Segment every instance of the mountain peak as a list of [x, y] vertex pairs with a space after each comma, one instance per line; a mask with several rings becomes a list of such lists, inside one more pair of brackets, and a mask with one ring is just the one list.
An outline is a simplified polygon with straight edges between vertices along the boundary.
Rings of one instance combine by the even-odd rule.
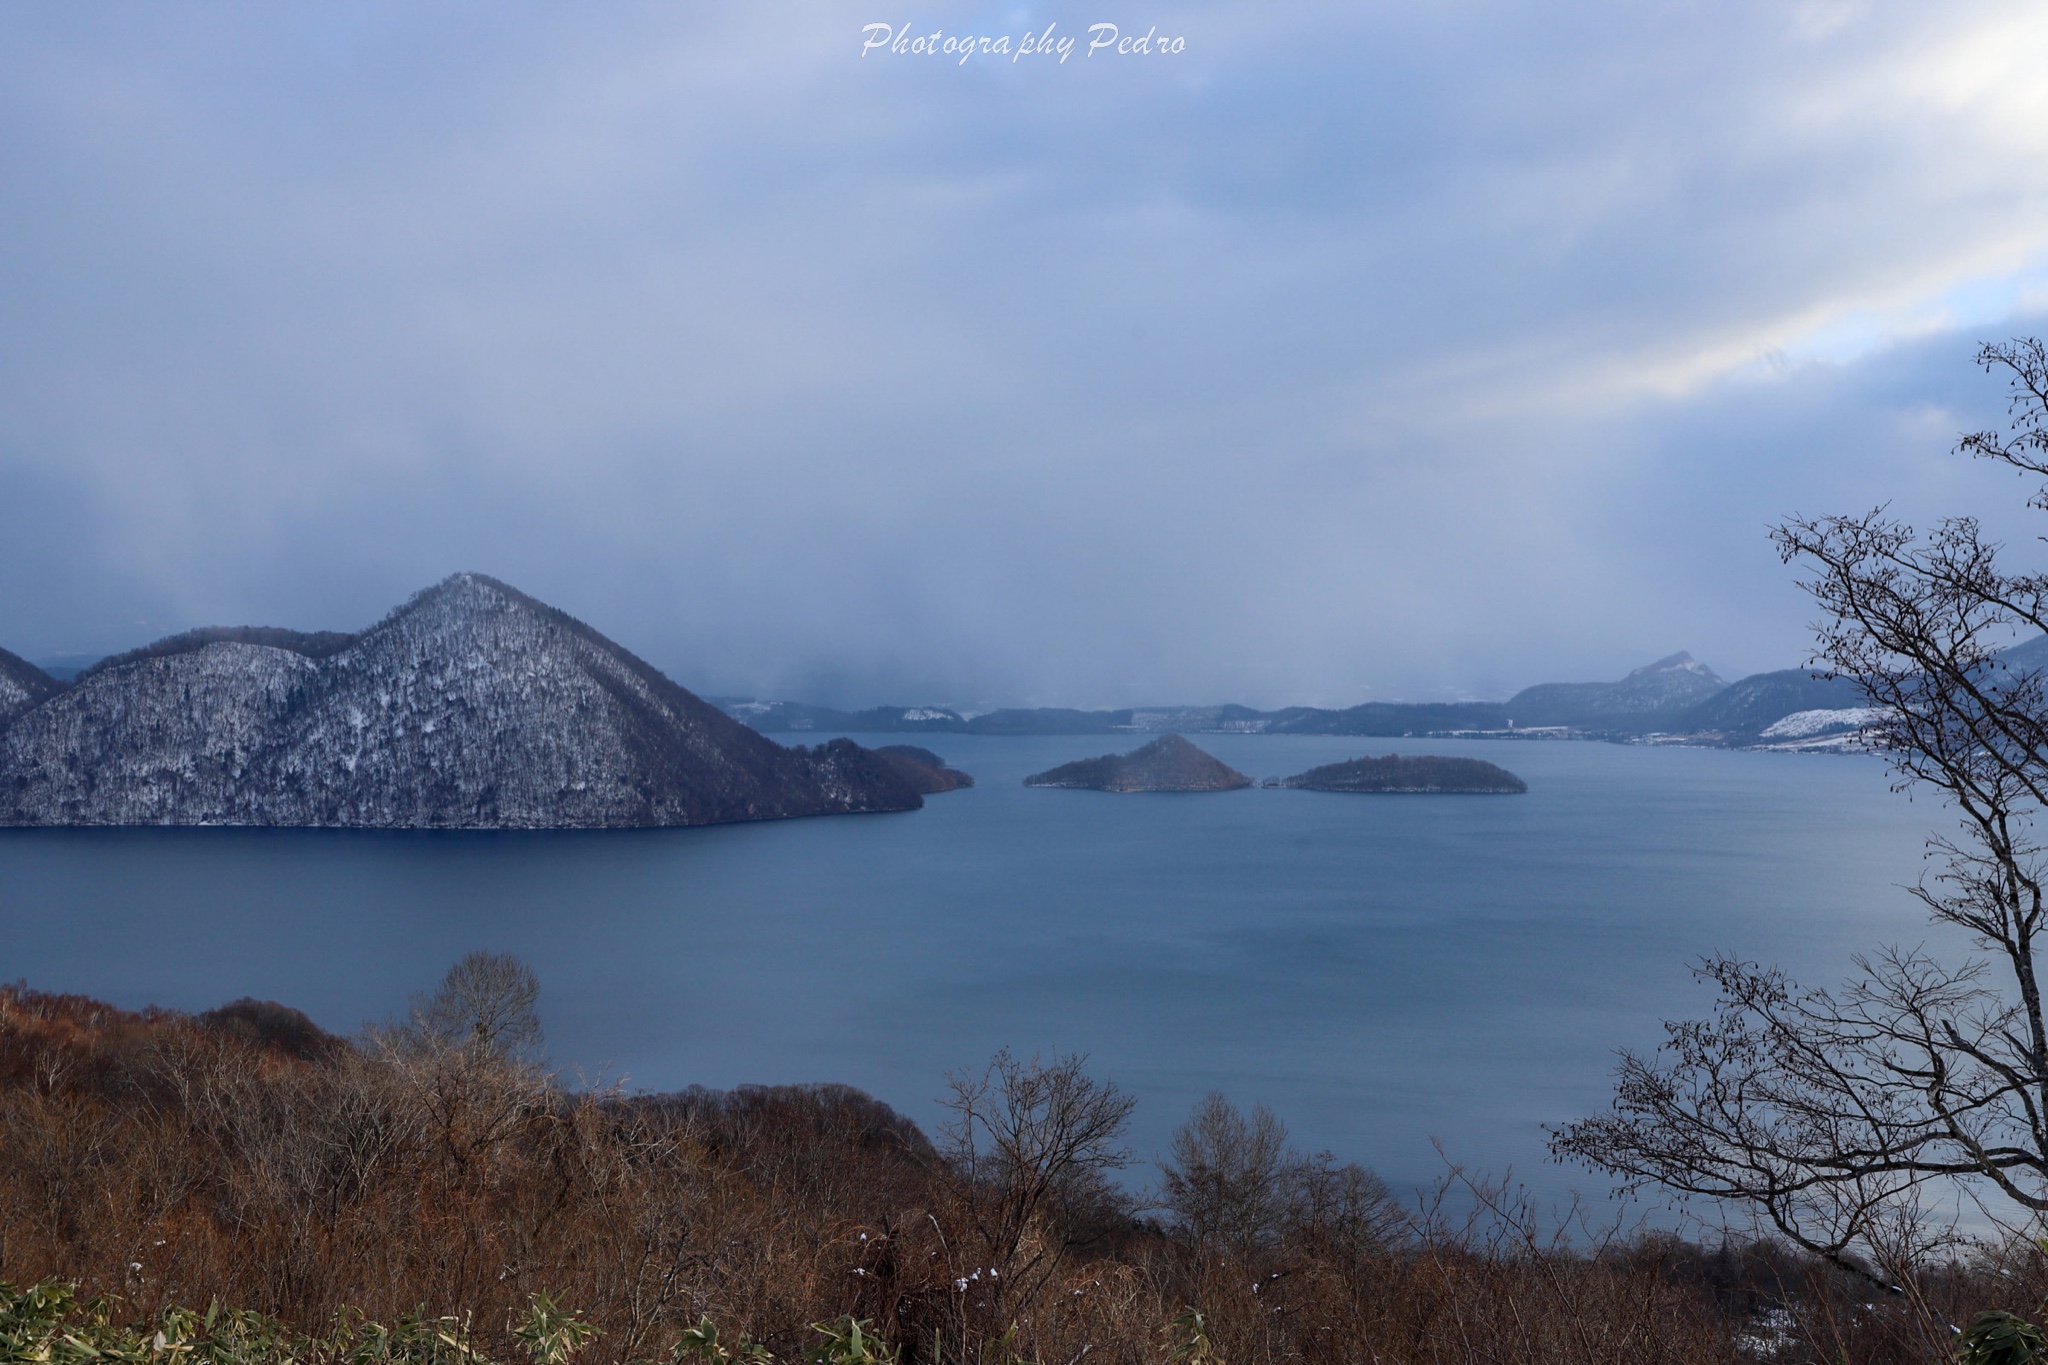
[[464, 570], [417, 592], [356, 638], [358, 649], [383, 640], [411, 639], [425, 649], [542, 651], [591, 649], [651, 680], [658, 672], [580, 620], [490, 575]]
[[523, 607], [546, 613], [553, 610], [502, 581], [482, 573], [465, 571], [452, 574], [436, 583], [417, 592], [387, 616], [387, 621], [425, 610], [451, 608], [457, 610], [511, 606]]
[[1698, 661], [1686, 651], [1682, 650], [1629, 672], [1627, 679], [1634, 679], [1660, 673], [1681, 671], [1690, 673], [1720, 685], [1726, 685], [1710, 668]]
[[1252, 785], [1250, 779], [1211, 756], [1178, 734], [1169, 733], [1130, 753], [1075, 761], [1023, 779], [1026, 786], [1079, 788], [1117, 792], [1232, 790]]
[[1523, 725], [1564, 725], [1595, 729], [1642, 730], [1654, 727], [1659, 717], [1671, 717], [1725, 689], [1725, 682], [1683, 650], [1631, 671], [1625, 678], [1613, 683], [1549, 683], [1527, 688], [1508, 701], [1511, 718]]

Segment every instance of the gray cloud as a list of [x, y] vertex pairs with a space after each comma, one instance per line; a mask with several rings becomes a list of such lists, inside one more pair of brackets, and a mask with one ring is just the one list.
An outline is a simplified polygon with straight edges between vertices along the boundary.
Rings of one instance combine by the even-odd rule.
[[[2038, 8], [2012, 4], [1643, 6], [1204, 4], [1153, 12], [941, 3], [894, 15], [821, 3], [768, 7], [12, 7], [0, 22], [0, 644], [34, 655], [111, 649], [200, 621], [354, 625], [455, 567], [489, 570], [583, 616], [698, 688], [861, 702], [1325, 701], [1500, 692], [1542, 677], [1606, 676], [1683, 645], [1730, 674], [1797, 662], [1807, 610], [1761, 537], [1774, 515], [1897, 500], [1914, 513], [2016, 503], [2018, 489], [1942, 457], [1956, 430], [1994, 417], [1999, 394], [1966, 364], [1973, 339], [2029, 326], [2048, 298], [2048, 109], [2023, 56], [2048, 38]], [[1110, 20], [1186, 33], [1182, 56], [1037, 66], [858, 55], [869, 19], [985, 34]]]

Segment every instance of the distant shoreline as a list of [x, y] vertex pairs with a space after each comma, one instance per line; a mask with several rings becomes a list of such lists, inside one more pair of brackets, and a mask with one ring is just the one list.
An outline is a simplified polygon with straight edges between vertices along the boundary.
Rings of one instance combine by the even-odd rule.
[[[1756, 674], [1728, 683], [1687, 653], [1680, 652], [1643, 666], [1614, 682], [1536, 684], [1503, 701], [1368, 702], [1345, 708], [1296, 706], [1264, 711], [1240, 705], [1130, 707], [1093, 710], [1044, 707], [969, 711], [940, 706], [886, 706], [847, 710], [798, 702], [712, 697], [707, 700], [764, 734], [808, 734], [817, 732], [1026, 735], [1231, 734], [1325, 734], [1367, 738], [1558, 739], [1777, 751], [1859, 751], [1883, 717], [1854, 680], [1797, 668]], [[2002, 654], [2006, 667], [2029, 670], [2048, 663], [2048, 635]]]
[[[1820, 708], [1791, 712], [1754, 728], [1694, 731], [1640, 730], [1571, 726], [1522, 726], [1494, 728], [1394, 729], [1367, 725], [1359, 728], [1187, 723], [1190, 713], [1221, 708], [1155, 709], [1144, 722], [1118, 720], [1085, 727], [1068, 719], [1073, 714], [1056, 709], [968, 714], [948, 712], [944, 719], [926, 719], [935, 708], [901, 708], [918, 719], [893, 716], [899, 707], [850, 712], [790, 703], [764, 703], [709, 699], [762, 734], [811, 738], [845, 735], [911, 734], [1019, 738], [1155, 735], [1161, 734], [1317, 736], [1369, 739], [1462, 740], [1512, 742], [1582, 742], [1780, 753], [1868, 753], [1877, 751], [1865, 736], [1868, 720], [1850, 718], [1869, 708]], [[1771, 736], [1772, 728], [1806, 718], [1813, 722], [1810, 731]], [[1119, 711], [1081, 714], [1120, 717], [1133, 713]], [[984, 716], [1001, 716], [997, 724], [976, 724]]]

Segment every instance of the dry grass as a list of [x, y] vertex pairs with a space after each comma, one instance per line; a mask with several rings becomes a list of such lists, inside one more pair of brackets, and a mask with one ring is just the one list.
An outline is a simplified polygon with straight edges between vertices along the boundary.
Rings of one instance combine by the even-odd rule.
[[[0, 988], [0, 1277], [21, 1285], [51, 1276], [118, 1297], [138, 1319], [218, 1299], [318, 1333], [344, 1305], [386, 1322], [409, 1314], [470, 1316], [482, 1348], [513, 1357], [512, 1327], [544, 1291], [602, 1330], [585, 1361], [667, 1360], [680, 1334], [709, 1317], [725, 1342], [757, 1343], [784, 1360], [809, 1357], [823, 1339], [812, 1324], [857, 1318], [907, 1365], [1223, 1360], [1232, 1365], [1428, 1362], [1729, 1362], [1759, 1357], [1760, 1312], [1793, 1309], [1790, 1330], [1769, 1342], [1779, 1360], [1923, 1361], [1926, 1338], [1897, 1303], [1871, 1304], [1846, 1280], [1764, 1244], [1710, 1250], [1665, 1236], [1545, 1236], [1528, 1209], [1485, 1189], [1458, 1221], [1427, 1209], [1400, 1222], [1297, 1218], [1270, 1236], [1219, 1243], [1143, 1219], [1109, 1186], [1035, 1207], [1019, 1242], [992, 1244], [988, 1181], [972, 1182], [903, 1117], [845, 1087], [784, 1087], [646, 1097], [563, 1091], [533, 1065], [389, 1034], [343, 1044], [275, 1006], [203, 1016], [123, 1012], [91, 1000]], [[2039, 1255], [2014, 1254], [2001, 1264], [1944, 1270], [1924, 1286], [1934, 1310], [1957, 1322], [1981, 1306], [2032, 1308], [2044, 1284]], [[1052, 1268], [1029, 1292], [997, 1288], [987, 1271], [1001, 1259]]]

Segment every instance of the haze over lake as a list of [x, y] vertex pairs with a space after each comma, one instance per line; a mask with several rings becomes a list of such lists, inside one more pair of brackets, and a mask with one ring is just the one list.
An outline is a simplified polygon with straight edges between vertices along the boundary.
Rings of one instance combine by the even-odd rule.
[[933, 746], [979, 782], [910, 813], [686, 829], [560, 834], [208, 830], [0, 830], [0, 974], [42, 989], [196, 1009], [248, 994], [297, 1005], [337, 1031], [399, 1009], [461, 953], [480, 947], [520, 954], [540, 970], [550, 1050], [557, 1064], [646, 1089], [825, 1080], [856, 1084], [931, 1126], [945, 1070], [979, 1064], [995, 1049], [1088, 1051], [1097, 1070], [1139, 1094], [1134, 1146], [1148, 1158], [1206, 1090], [1272, 1106], [1300, 1144], [1371, 1164], [1400, 1186], [1437, 1172], [1432, 1137], [1461, 1162], [1515, 1172], [1550, 1195], [1605, 1182], [1546, 1163], [1541, 1128], [1605, 1105], [1614, 1047], [1654, 1045], [1659, 1017], [1700, 1013], [1712, 999], [1687, 973], [1700, 954], [1729, 949], [1832, 986], [1855, 953], [1889, 941], [1957, 946], [1935, 935], [1901, 885], [1920, 875], [1922, 839], [1947, 819], [1935, 803], [1892, 794], [1880, 760], [1570, 743], [1200, 735], [1201, 747], [1258, 778], [1370, 753], [1460, 753], [1502, 764], [1529, 781], [1527, 796], [1356, 796], [1277, 790], [1146, 796], [1022, 788], [1023, 775], [1128, 744], [1114, 738], [945, 736]]

